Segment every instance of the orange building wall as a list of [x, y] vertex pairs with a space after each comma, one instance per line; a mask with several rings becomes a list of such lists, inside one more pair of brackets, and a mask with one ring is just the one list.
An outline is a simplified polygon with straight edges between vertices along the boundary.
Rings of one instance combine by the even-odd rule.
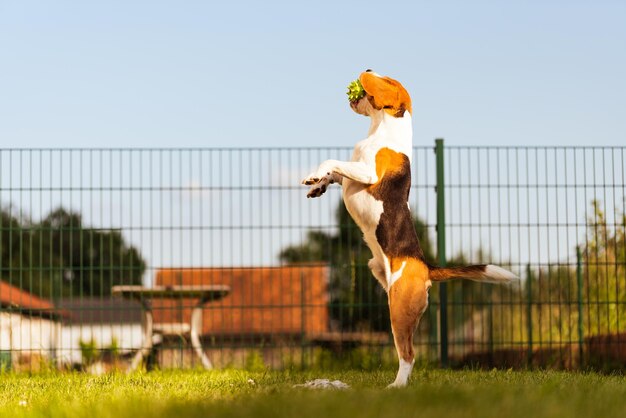
[[[230, 286], [231, 293], [222, 300], [207, 303], [203, 312], [203, 335], [228, 336], [238, 336], [277, 334], [315, 334], [328, 331], [328, 269], [325, 265], [313, 266], [264, 267], [258, 268], [213, 268], [163, 269], [156, 272], [156, 285], [201, 285], [220, 284]], [[157, 299], [153, 301], [154, 323], [189, 322], [193, 300], [161, 300]]]

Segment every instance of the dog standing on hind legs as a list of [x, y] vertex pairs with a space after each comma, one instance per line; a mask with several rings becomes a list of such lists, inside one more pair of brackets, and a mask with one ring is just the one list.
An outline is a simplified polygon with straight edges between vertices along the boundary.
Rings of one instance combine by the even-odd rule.
[[310, 187], [307, 197], [318, 197], [324, 194], [329, 185], [336, 183], [342, 186], [344, 203], [348, 211], [363, 233], [365, 241], [374, 257], [367, 263], [374, 276], [387, 292], [393, 336], [399, 359], [399, 367], [396, 379], [389, 387], [401, 387], [406, 385], [414, 364], [413, 334], [421, 317], [428, 305], [428, 292], [433, 282], [455, 279], [465, 279], [493, 283], [508, 283], [518, 278], [512, 273], [495, 265], [477, 265], [453, 268], [441, 268], [427, 264], [414, 227], [408, 201], [411, 182], [412, 128], [410, 95], [399, 82], [367, 70], [360, 75], [356, 84], [360, 90], [359, 94], [349, 94], [351, 108], [357, 113], [370, 117], [371, 123], [367, 138], [357, 143], [354, 149], [351, 161], [328, 160], [321, 163], [318, 168], [301, 182]]

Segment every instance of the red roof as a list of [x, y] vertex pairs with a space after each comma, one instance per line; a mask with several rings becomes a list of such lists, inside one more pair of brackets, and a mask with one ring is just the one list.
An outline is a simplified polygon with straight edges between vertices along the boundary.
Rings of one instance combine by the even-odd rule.
[[42, 299], [30, 293], [13, 286], [3, 281], [0, 281], [0, 306], [7, 308], [11, 308], [24, 311], [28, 314], [42, 314], [46, 316], [50, 316], [55, 314], [55, 310], [54, 306], [50, 301]]

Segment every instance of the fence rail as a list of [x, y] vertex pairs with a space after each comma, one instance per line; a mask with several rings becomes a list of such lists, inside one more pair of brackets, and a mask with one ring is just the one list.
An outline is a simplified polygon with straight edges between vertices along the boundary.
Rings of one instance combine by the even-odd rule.
[[[192, 343], [196, 337], [211, 365], [245, 367], [378, 367], [395, 362], [385, 294], [366, 268], [370, 253], [341, 203], [341, 188], [332, 188], [319, 199], [306, 199], [306, 188], [298, 185], [301, 178], [326, 158], [350, 160], [351, 148], [106, 149], [0, 149], [0, 364], [3, 369], [23, 370], [50, 367], [96, 370], [127, 367], [143, 348], [148, 366], [175, 367], [206, 365]], [[625, 368], [626, 357], [626, 147], [451, 147], [438, 140], [435, 146], [414, 147], [412, 158], [412, 185], [409, 201], [426, 258], [439, 264], [492, 263], [511, 269], [523, 279], [518, 285], [506, 287], [455, 281], [431, 290], [431, 306], [422, 319], [415, 338], [416, 350], [421, 361], [445, 366], [478, 365], [493, 367]], [[227, 286], [229, 294], [203, 304], [194, 317], [199, 298], [176, 290], [191, 287]], [[126, 299], [111, 294], [114, 285], [170, 289]]]

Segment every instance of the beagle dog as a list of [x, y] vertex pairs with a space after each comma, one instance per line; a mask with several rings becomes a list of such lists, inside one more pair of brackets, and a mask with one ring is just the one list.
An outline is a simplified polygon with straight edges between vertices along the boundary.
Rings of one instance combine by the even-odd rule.
[[307, 197], [320, 197], [331, 183], [341, 184], [346, 208], [364, 234], [364, 239], [373, 256], [368, 265], [373, 275], [387, 291], [393, 337], [399, 360], [399, 369], [395, 380], [389, 387], [401, 387], [406, 385], [414, 364], [413, 334], [421, 317], [428, 305], [428, 292], [433, 282], [438, 282], [454, 279], [467, 279], [491, 283], [507, 283], [518, 278], [512, 273], [495, 265], [476, 265], [464, 267], [445, 268], [429, 265], [425, 260], [412, 219], [408, 203], [411, 180], [412, 134], [412, 110], [411, 99], [406, 89], [397, 81], [368, 70], [358, 76], [366, 95], [350, 104], [356, 113], [370, 117], [371, 123], [367, 138], [357, 143], [350, 162], [328, 160], [321, 163], [317, 169], [301, 182], [310, 187]]

